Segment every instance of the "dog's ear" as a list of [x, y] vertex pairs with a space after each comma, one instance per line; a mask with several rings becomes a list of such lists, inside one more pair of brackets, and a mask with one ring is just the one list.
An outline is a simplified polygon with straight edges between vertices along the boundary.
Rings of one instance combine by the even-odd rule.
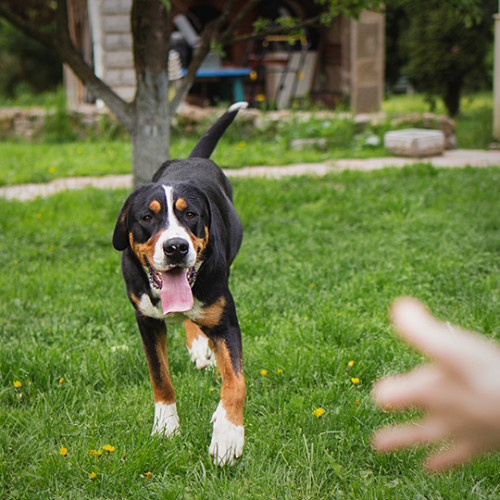
[[130, 208], [132, 194], [125, 202], [121, 210], [116, 223], [113, 236], [112, 242], [115, 249], [119, 251], [123, 251], [129, 246], [129, 242], [127, 222], [128, 213]]

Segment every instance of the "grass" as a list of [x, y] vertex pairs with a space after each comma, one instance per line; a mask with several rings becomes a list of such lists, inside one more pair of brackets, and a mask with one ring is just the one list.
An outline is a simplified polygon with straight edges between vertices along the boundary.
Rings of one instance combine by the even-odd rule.
[[[360, 132], [351, 119], [324, 119], [314, 118], [305, 122], [298, 116], [290, 122], [277, 122], [263, 130], [250, 129], [237, 120], [219, 144], [213, 156], [217, 163], [226, 168], [237, 168], [250, 165], [283, 165], [307, 162], [322, 162], [342, 158], [366, 158], [388, 155], [382, 146], [369, 146], [367, 138], [377, 136], [383, 142], [383, 133], [391, 128], [387, 122]], [[0, 165], [0, 186], [34, 182], [39, 183], [66, 176], [99, 176], [131, 173], [131, 148], [128, 140], [103, 140], [96, 140], [60, 142], [36, 142], [30, 143], [2, 142], [2, 161]], [[456, 132], [458, 148], [488, 148], [492, 140], [492, 97], [490, 92], [462, 98], [462, 114], [456, 119], [457, 127]], [[393, 114], [429, 111], [429, 106], [420, 95], [412, 96], [394, 96], [384, 102], [383, 111]], [[187, 157], [199, 137], [195, 133], [183, 134], [176, 130], [171, 141], [171, 157]], [[327, 138], [326, 148], [308, 147], [301, 151], [295, 151], [290, 145], [293, 140], [300, 138]], [[438, 103], [437, 112], [444, 113], [443, 105]]]
[[[487, 149], [493, 141], [492, 137], [493, 119], [493, 97], [491, 92], [483, 92], [464, 96], [461, 99], [460, 113], [455, 119], [457, 144], [459, 148], [472, 149]], [[414, 95], [396, 95], [392, 96], [383, 103], [382, 110], [389, 114], [399, 114], [415, 112], [423, 113], [432, 111], [430, 105], [425, 99], [423, 95], [416, 94]], [[442, 101], [437, 99], [434, 112], [438, 114], [446, 114], [445, 106]]]
[[[0, 309], [2, 345], [0, 354], [0, 498], [24, 498], [350, 498], [499, 498], [500, 456], [492, 455], [443, 475], [427, 475], [422, 467], [423, 449], [381, 456], [370, 449], [369, 440], [374, 427], [406, 417], [384, 414], [373, 407], [369, 393], [372, 383], [384, 374], [403, 371], [421, 362], [421, 357], [396, 339], [387, 319], [387, 309], [393, 298], [408, 293], [425, 301], [437, 315], [500, 340], [500, 276], [499, 169], [437, 169], [422, 166], [367, 173], [345, 172], [321, 178], [305, 177], [280, 180], [241, 179], [234, 182], [236, 201], [245, 229], [244, 244], [230, 275], [243, 333], [248, 396], [245, 410], [246, 443], [243, 457], [234, 468], [218, 469], [209, 460], [210, 418], [217, 404], [220, 381], [216, 372], [198, 372], [190, 362], [181, 327], [169, 328], [169, 364], [177, 393], [182, 433], [170, 441], [149, 437], [154, 412], [146, 363], [132, 309], [127, 301], [119, 268], [119, 255], [110, 245], [113, 226], [127, 192], [83, 190], [25, 203], [0, 200]], [[108, 444], [116, 448], [96, 458], [89, 453]], [[317, 407], [326, 410], [320, 419], [312, 414]], [[61, 446], [69, 451], [65, 458], [60, 453]]]

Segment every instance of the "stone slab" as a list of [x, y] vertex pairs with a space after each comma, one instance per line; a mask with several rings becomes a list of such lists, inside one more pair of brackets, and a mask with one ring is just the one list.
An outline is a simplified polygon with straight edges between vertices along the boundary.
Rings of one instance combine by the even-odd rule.
[[398, 155], [417, 157], [422, 157], [442, 154], [445, 148], [445, 136], [443, 132], [439, 130], [419, 129], [413, 128], [387, 132], [384, 136], [384, 146], [390, 153]]

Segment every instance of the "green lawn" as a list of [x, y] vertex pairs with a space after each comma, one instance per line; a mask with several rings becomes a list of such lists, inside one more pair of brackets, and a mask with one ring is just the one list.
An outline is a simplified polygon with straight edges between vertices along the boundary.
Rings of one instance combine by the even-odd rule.
[[[44, 183], [61, 177], [78, 176], [96, 176], [126, 174], [131, 173], [131, 149], [130, 142], [126, 140], [92, 142], [86, 141], [55, 143], [32, 143], [4, 142], [0, 143], [0, 186], [30, 183]], [[222, 168], [235, 168], [252, 165], [284, 165], [305, 162], [319, 162], [346, 157], [362, 158], [384, 155], [384, 148], [356, 148], [355, 144], [348, 141], [345, 147], [341, 147], [337, 144], [326, 150], [310, 147], [303, 151], [298, 152], [290, 148], [288, 139], [279, 135], [260, 140], [255, 137], [246, 139], [233, 137], [220, 142], [212, 157]], [[171, 158], [183, 158], [187, 157], [197, 141], [193, 136], [172, 140]], [[254, 148], [252, 144], [259, 144]]]
[[[119, 269], [119, 255], [111, 246], [111, 233], [126, 192], [88, 190], [66, 193], [28, 203], [0, 200], [0, 498], [160, 498], [238, 499], [307, 498], [438, 498], [455, 499], [498, 498], [500, 494], [500, 455], [493, 455], [444, 475], [426, 475], [421, 465], [423, 450], [404, 451], [385, 456], [372, 451], [368, 442], [374, 427], [403, 418], [380, 412], [373, 407], [369, 393], [372, 383], [382, 375], [407, 369], [423, 359], [396, 339], [386, 317], [389, 304], [396, 297], [408, 293], [426, 302], [437, 315], [500, 340], [500, 196], [500, 169], [435, 169], [425, 165], [368, 173], [346, 172], [321, 178], [303, 177], [278, 181], [251, 179], [234, 181], [236, 203], [246, 231], [243, 246], [230, 275], [244, 338], [245, 371], [247, 380], [246, 443], [243, 457], [234, 468], [218, 469], [207, 456], [211, 430], [210, 417], [217, 405], [220, 380], [216, 372], [198, 372], [190, 363], [181, 327], [170, 328], [169, 344], [171, 373], [177, 393], [182, 432], [170, 441], [149, 437], [153, 414], [152, 392], [132, 308], [127, 302]], [[90, 454], [108, 444], [116, 448], [97, 457]], [[312, 412], [319, 407], [326, 411], [319, 419]]]

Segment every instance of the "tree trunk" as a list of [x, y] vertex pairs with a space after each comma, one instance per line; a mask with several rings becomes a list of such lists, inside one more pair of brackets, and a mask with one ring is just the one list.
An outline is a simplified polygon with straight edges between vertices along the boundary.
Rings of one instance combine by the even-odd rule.
[[154, 0], [134, 0], [131, 13], [131, 24], [133, 43], [133, 51], [136, 74], [136, 94], [134, 102], [134, 124], [131, 131], [132, 155], [132, 168], [135, 184], [149, 182], [163, 161], [167, 160], [169, 155], [170, 119], [168, 96], [168, 57], [170, 45], [171, 26], [169, 13], [161, 1]]
[[[136, 102], [137, 110], [137, 118], [136, 123], [131, 134], [132, 156], [132, 168], [134, 185], [150, 182], [153, 175], [163, 162], [169, 158], [170, 126], [170, 121], [164, 112], [141, 110], [141, 104]], [[167, 104], [163, 102], [163, 108], [167, 110]]]
[[460, 101], [462, 82], [460, 81], [454, 81], [456, 82], [451, 82], [446, 85], [445, 95], [444, 95], [443, 99], [449, 115], [450, 117], [454, 117], [458, 114], [460, 107]]

